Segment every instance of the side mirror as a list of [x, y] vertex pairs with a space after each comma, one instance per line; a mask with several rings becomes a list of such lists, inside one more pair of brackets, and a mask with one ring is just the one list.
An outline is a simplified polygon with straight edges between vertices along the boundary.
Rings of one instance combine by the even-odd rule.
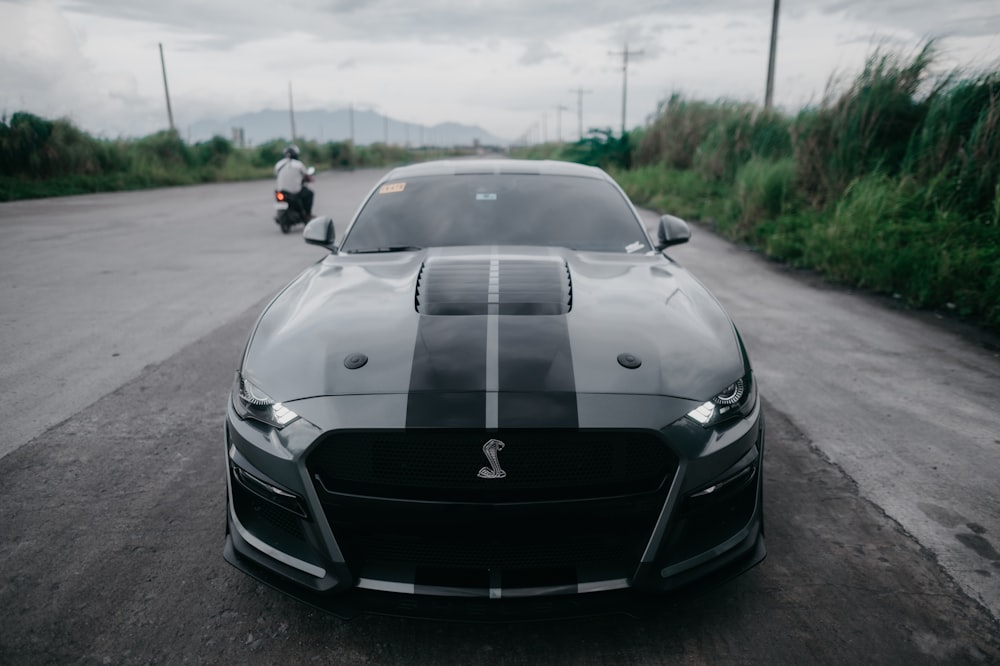
[[315, 174], [316, 170], [314, 166], [311, 166], [307, 168], [306, 173], [307, 175], [311, 176]]
[[690, 228], [686, 222], [680, 218], [669, 215], [664, 215], [660, 217], [656, 250], [662, 250], [670, 246], [687, 242], [691, 236]]
[[336, 252], [334, 223], [330, 217], [323, 216], [315, 218], [308, 222], [303, 231], [303, 238], [307, 244], [319, 245], [327, 248], [332, 252]]

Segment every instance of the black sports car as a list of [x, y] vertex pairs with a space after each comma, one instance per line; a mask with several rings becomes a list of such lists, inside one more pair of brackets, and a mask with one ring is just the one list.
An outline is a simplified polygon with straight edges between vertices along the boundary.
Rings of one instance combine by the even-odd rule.
[[232, 391], [225, 428], [228, 493], [226, 559], [241, 570], [298, 598], [345, 617], [360, 611], [471, 618], [571, 614], [593, 609], [740, 573], [763, 559], [762, 472], [764, 425], [754, 377], [740, 334], [721, 306], [703, 286], [660, 250], [689, 239], [689, 227], [680, 219], [664, 215], [653, 245], [630, 201], [609, 176], [598, 168], [558, 162], [476, 160], [427, 163], [394, 169], [372, 190], [337, 247], [330, 218], [313, 219], [304, 230], [305, 240], [331, 252], [296, 278], [267, 306], [251, 333]]

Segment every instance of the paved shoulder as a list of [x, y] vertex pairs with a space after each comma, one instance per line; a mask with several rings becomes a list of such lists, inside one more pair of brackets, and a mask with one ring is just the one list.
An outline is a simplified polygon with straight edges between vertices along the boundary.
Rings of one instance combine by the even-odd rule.
[[818, 450], [855, 480], [862, 496], [874, 502], [933, 553], [963, 588], [1000, 618], [1000, 456], [1000, 411], [996, 407], [996, 393], [1000, 383], [1000, 357], [998, 353], [906, 312], [891, 310], [875, 300], [805, 279], [753, 253], [739, 248], [697, 226], [690, 243], [671, 249], [670, 254], [697, 275], [719, 297], [737, 322], [754, 362], [763, 395], [803, 431]]

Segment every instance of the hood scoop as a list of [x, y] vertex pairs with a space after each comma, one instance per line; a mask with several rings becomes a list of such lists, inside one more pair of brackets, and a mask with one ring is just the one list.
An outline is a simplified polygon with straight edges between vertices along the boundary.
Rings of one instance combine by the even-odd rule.
[[572, 306], [572, 287], [569, 269], [563, 258], [511, 258], [486, 256], [464, 259], [445, 257], [428, 258], [421, 267], [416, 286], [415, 305], [418, 313], [426, 315], [557, 315], [569, 313]]

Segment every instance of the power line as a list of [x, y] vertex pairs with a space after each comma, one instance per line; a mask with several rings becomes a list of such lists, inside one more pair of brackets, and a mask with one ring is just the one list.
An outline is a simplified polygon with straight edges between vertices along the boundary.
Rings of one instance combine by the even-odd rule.
[[171, 132], [175, 132], [175, 129], [170, 100], [165, 65], [162, 43], [159, 43], [159, 48], [164, 85], [170, 130]]
[[556, 112], [557, 126], [557, 142], [561, 144], [562, 143], [561, 126], [561, 112], [569, 108], [559, 103], [555, 108]]
[[627, 88], [627, 73], [629, 56], [636, 56], [643, 55], [644, 50], [633, 51], [629, 51], [627, 41], [623, 51], [617, 52], [609, 51], [609, 55], [617, 56], [621, 55], [623, 59], [623, 64], [622, 68], [623, 74], [622, 113], [621, 132], [624, 137], [626, 129], [626, 110]]
[[773, 7], [772, 26], [770, 42], [770, 48], [767, 75], [765, 97], [765, 109], [770, 109], [772, 105], [773, 97], [774, 76], [779, 13], [779, 0], [774, 0]]
[[581, 141], [583, 137], [582, 126], [583, 128], [582, 119], [582, 99], [584, 94], [588, 94], [594, 92], [591, 90], [585, 90], [581, 87], [569, 91], [577, 95], [578, 102], [577, 106], [578, 124], [578, 137]]
[[291, 142], [294, 143], [296, 139], [296, 133], [294, 112], [292, 92], [292, 84], [290, 80], [288, 85], [289, 97], [289, 111], [290, 115], [291, 135]]

